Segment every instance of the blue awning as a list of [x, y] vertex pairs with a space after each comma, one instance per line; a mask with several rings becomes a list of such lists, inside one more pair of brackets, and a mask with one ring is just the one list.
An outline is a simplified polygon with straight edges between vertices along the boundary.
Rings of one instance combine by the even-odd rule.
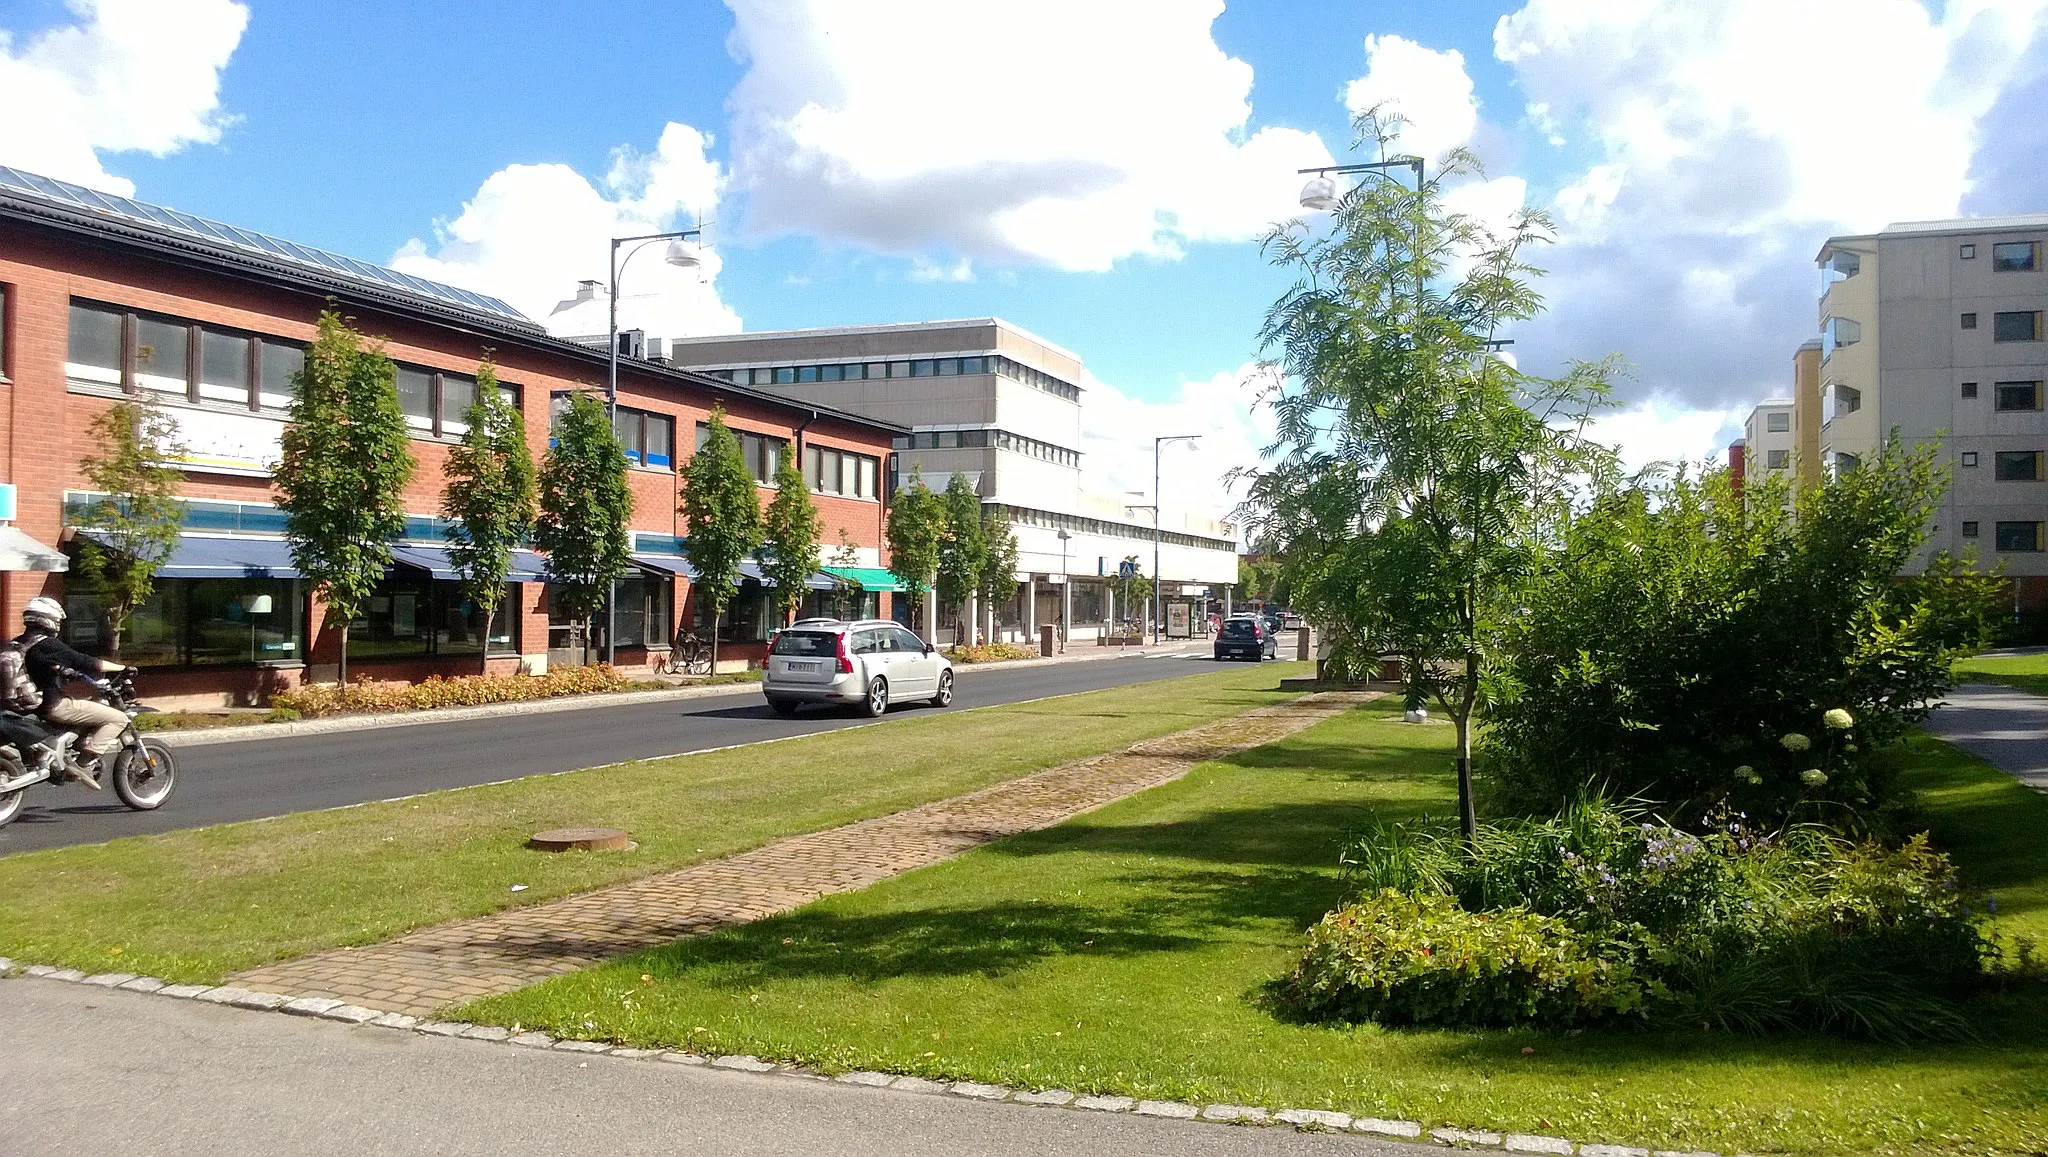
[[289, 579], [303, 577], [293, 565], [289, 545], [282, 539], [218, 536], [181, 535], [170, 556], [157, 573], [158, 577], [184, 579], [215, 578], [256, 578]]
[[[426, 570], [436, 579], [459, 580], [464, 576], [456, 567], [448, 549], [444, 547], [412, 544], [393, 544], [391, 554], [394, 562]], [[534, 582], [543, 581], [546, 560], [530, 551], [514, 550], [506, 582]]]
[[635, 553], [630, 556], [633, 563], [641, 568], [658, 576], [678, 577], [695, 581], [696, 571], [685, 557], [677, 555], [646, 553]]

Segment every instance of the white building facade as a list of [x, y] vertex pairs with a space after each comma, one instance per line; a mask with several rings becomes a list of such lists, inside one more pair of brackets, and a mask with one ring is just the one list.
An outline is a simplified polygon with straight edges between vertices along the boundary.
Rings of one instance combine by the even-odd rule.
[[[1061, 625], [1072, 640], [1092, 639], [1114, 633], [1129, 619], [1145, 620], [1149, 607], [1127, 605], [1119, 565], [1134, 557], [1140, 575], [1154, 575], [1155, 529], [1151, 507], [1133, 507], [1123, 498], [1087, 494], [1082, 481], [1083, 365], [1078, 356], [998, 318], [779, 331], [670, 340], [664, 352], [673, 364], [792, 398], [909, 426], [885, 470], [892, 493], [918, 475], [937, 493], [957, 474], [965, 476], [985, 506], [1002, 506], [1015, 530], [1020, 552], [1017, 595], [997, 608], [977, 608], [967, 621], [994, 622], [996, 638], [1033, 638], [1040, 623]], [[1211, 600], [1225, 600], [1238, 574], [1235, 528], [1199, 514], [1168, 509], [1157, 528], [1161, 601], [1189, 604], [1194, 630], [1201, 632]]]

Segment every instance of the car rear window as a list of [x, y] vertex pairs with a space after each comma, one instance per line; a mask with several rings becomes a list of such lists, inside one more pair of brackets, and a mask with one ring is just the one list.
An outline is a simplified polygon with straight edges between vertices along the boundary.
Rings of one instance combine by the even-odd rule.
[[1256, 638], [1256, 626], [1253, 622], [1244, 620], [1230, 620], [1223, 624], [1221, 634], [1226, 637]]
[[836, 656], [838, 634], [829, 632], [797, 631], [783, 631], [776, 639], [771, 653], [779, 656], [822, 657]]

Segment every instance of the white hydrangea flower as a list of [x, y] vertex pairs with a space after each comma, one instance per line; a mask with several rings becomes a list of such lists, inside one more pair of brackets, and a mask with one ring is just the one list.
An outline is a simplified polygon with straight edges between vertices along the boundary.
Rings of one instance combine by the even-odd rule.
[[1811, 741], [1809, 737], [1797, 732], [1784, 735], [1781, 739], [1781, 744], [1786, 750], [1796, 752], [1808, 750], [1811, 746]]
[[1824, 713], [1823, 718], [1824, 725], [1828, 728], [1834, 730], [1846, 730], [1852, 727], [1854, 722], [1850, 713], [1843, 708], [1833, 708]]
[[1800, 775], [1801, 782], [1810, 787], [1819, 787], [1825, 785], [1828, 781], [1828, 777], [1825, 772], [1817, 768], [1804, 770]]

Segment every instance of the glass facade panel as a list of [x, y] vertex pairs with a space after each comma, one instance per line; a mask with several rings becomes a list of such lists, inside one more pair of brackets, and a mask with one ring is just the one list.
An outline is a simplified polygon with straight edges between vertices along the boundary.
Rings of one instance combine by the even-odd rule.
[[189, 331], [185, 324], [144, 316], [137, 321], [135, 360], [136, 381], [140, 388], [189, 397], [188, 353]]
[[249, 386], [250, 338], [208, 330], [202, 330], [200, 395], [202, 399], [247, 405], [250, 401]]
[[103, 385], [119, 387], [122, 381], [122, 335], [124, 320], [122, 313], [74, 302], [69, 307], [66, 374], [70, 379]]
[[411, 429], [431, 432], [433, 422], [432, 391], [431, 375], [426, 371], [400, 365], [396, 371], [396, 386], [401, 408]]
[[476, 382], [473, 377], [457, 374], [443, 374], [439, 407], [441, 435], [449, 437], [461, 437], [468, 429], [466, 414], [476, 399]]
[[265, 409], [283, 409], [289, 407], [296, 393], [296, 376], [303, 370], [305, 353], [302, 347], [264, 338], [259, 351], [260, 365], [259, 404]]

